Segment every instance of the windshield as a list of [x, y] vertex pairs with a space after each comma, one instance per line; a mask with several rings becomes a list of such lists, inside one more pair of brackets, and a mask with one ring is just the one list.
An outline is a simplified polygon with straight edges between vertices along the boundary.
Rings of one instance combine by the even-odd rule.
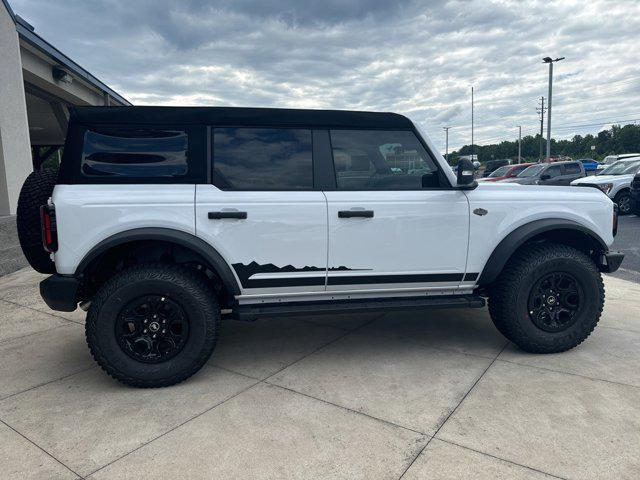
[[544, 169], [546, 165], [542, 164], [538, 164], [540, 165], [533, 165], [527, 168], [518, 175], [519, 178], [527, 177], [531, 177], [535, 176], [539, 173]]
[[493, 171], [489, 176], [489, 178], [494, 177], [501, 177], [506, 175], [510, 168], [510, 166], [502, 166]]
[[640, 159], [635, 161], [619, 161], [614, 163], [597, 174], [599, 175], [614, 175], [635, 174], [640, 168]]

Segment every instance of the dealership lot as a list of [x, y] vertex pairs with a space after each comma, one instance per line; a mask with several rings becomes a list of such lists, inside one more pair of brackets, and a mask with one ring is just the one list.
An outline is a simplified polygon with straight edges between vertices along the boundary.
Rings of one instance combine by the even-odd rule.
[[496, 332], [485, 310], [452, 310], [371, 315], [264, 320], [254, 323], [226, 322], [223, 327], [218, 349], [202, 372], [182, 384], [161, 390], [143, 390], [124, 387], [103, 374], [91, 359], [84, 341], [83, 315], [80, 311], [69, 314], [49, 311], [37, 294], [37, 282], [43, 277], [26, 268], [0, 279], [0, 462], [8, 478], [317, 478], [550, 478], [636, 478], [640, 467], [640, 320], [640, 285], [613, 277], [606, 277], [607, 304], [599, 327], [583, 345], [565, 354], [542, 356], [521, 353]]
[[619, 230], [611, 249], [621, 251], [626, 255], [620, 270], [614, 273], [613, 276], [624, 279], [640, 283], [640, 217], [633, 215], [619, 217]]

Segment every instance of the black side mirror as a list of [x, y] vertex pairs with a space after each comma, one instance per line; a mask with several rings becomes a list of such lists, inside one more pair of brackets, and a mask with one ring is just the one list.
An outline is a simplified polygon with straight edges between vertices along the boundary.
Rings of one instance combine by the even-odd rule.
[[545, 181], [551, 179], [551, 175], [549, 174], [543, 174], [540, 176], [540, 180]]
[[464, 159], [458, 161], [457, 168], [457, 184], [458, 188], [463, 189], [473, 189], [477, 187], [477, 183], [474, 177], [474, 173], [475, 171], [473, 163], [470, 160]]

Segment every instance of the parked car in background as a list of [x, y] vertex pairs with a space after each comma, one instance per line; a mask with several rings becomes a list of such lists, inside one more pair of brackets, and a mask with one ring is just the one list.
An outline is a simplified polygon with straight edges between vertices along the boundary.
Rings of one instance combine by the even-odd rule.
[[634, 177], [633, 181], [631, 183], [630, 188], [631, 210], [632, 213], [640, 217], [640, 171]]
[[609, 196], [618, 206], [620, 216], [631, 213], [632, 208], [631, 204], [630, 187], [635, 175], [640, 169], [640, 156], [633, 159], [623, 160], [616, 162], [600, 172], [596, 175], [572, 181], [570, 185], [577, 186], [596, 187]]
[[485, 163], [485, 169], [482, 177], [487, 177], [494, 171], [500, 167], [511, 164], [511, 159], [497, 159], [495, 160], [490, 160]]
[[487, 177], [477, 180], [480, 182], [495, 182], [509, 178], [513, 178], [517, 177], [520, 173], [530, 166], [535, 165], [535, 163], [521, 163], [523, 164], [508, 165], [502, 166], [495, 170]]
[[577, 161], [580, 161], [583, 165], [585, 169], [586, 174], [589, 175], [594, 175], [597, 171], [598, 165], [599, 167], [599, 162], [596, 161], [590, 158], [584, 158], [582, 159], [577, 159]]
[[571, 157], [562, 155], [558, 155], [560, 156], [554, 156], [544, 159], [543, 162], [548, 163], [554, 163], [573, 160]]
[[635, 157], [640, 156], [640, 153], [631, 153], [627, 154], [623, 154], [613, 155], [606, 156], [597, 168], [599, 170], [603, 170], [608, 166], [620, 160]]
[[499, 181], [506, 183], [515, 183], [523, 185], [568, 185], [575, 180], [586, 176], [584, 167], [580, 161], [570, 161], [566, 162], [542, 163], [533, 165], [521, 172], [517, 177]]

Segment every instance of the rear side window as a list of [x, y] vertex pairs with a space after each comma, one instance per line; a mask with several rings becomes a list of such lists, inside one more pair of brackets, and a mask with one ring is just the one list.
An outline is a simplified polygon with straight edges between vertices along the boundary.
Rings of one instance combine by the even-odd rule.
[[565, 164], [564, 169], [565, 167], [565, 174], [569, 175], [576, 174], [580, 174], [581, 170], [579, 164], [575, 163], [568, 163], [570, 164]]
[[85, 130], [81, 159], [81, 175], [85, 177], [132, 178], [168, 178], [185, 177], [188, 173], [188, 136], [185, 131], [170, 129], [115, 129]]
[[437, 167], [412, 131], [347, 130], [330, 130], [337, 187], [340, 190], [418, 190], [424, 188], [437, 188], [441, 186]]
[[213, 184], [219, 188], [226, 190], [309, 190], [313, 187], [312, 132], [307, 129], [264, 128], [213, 128]]

